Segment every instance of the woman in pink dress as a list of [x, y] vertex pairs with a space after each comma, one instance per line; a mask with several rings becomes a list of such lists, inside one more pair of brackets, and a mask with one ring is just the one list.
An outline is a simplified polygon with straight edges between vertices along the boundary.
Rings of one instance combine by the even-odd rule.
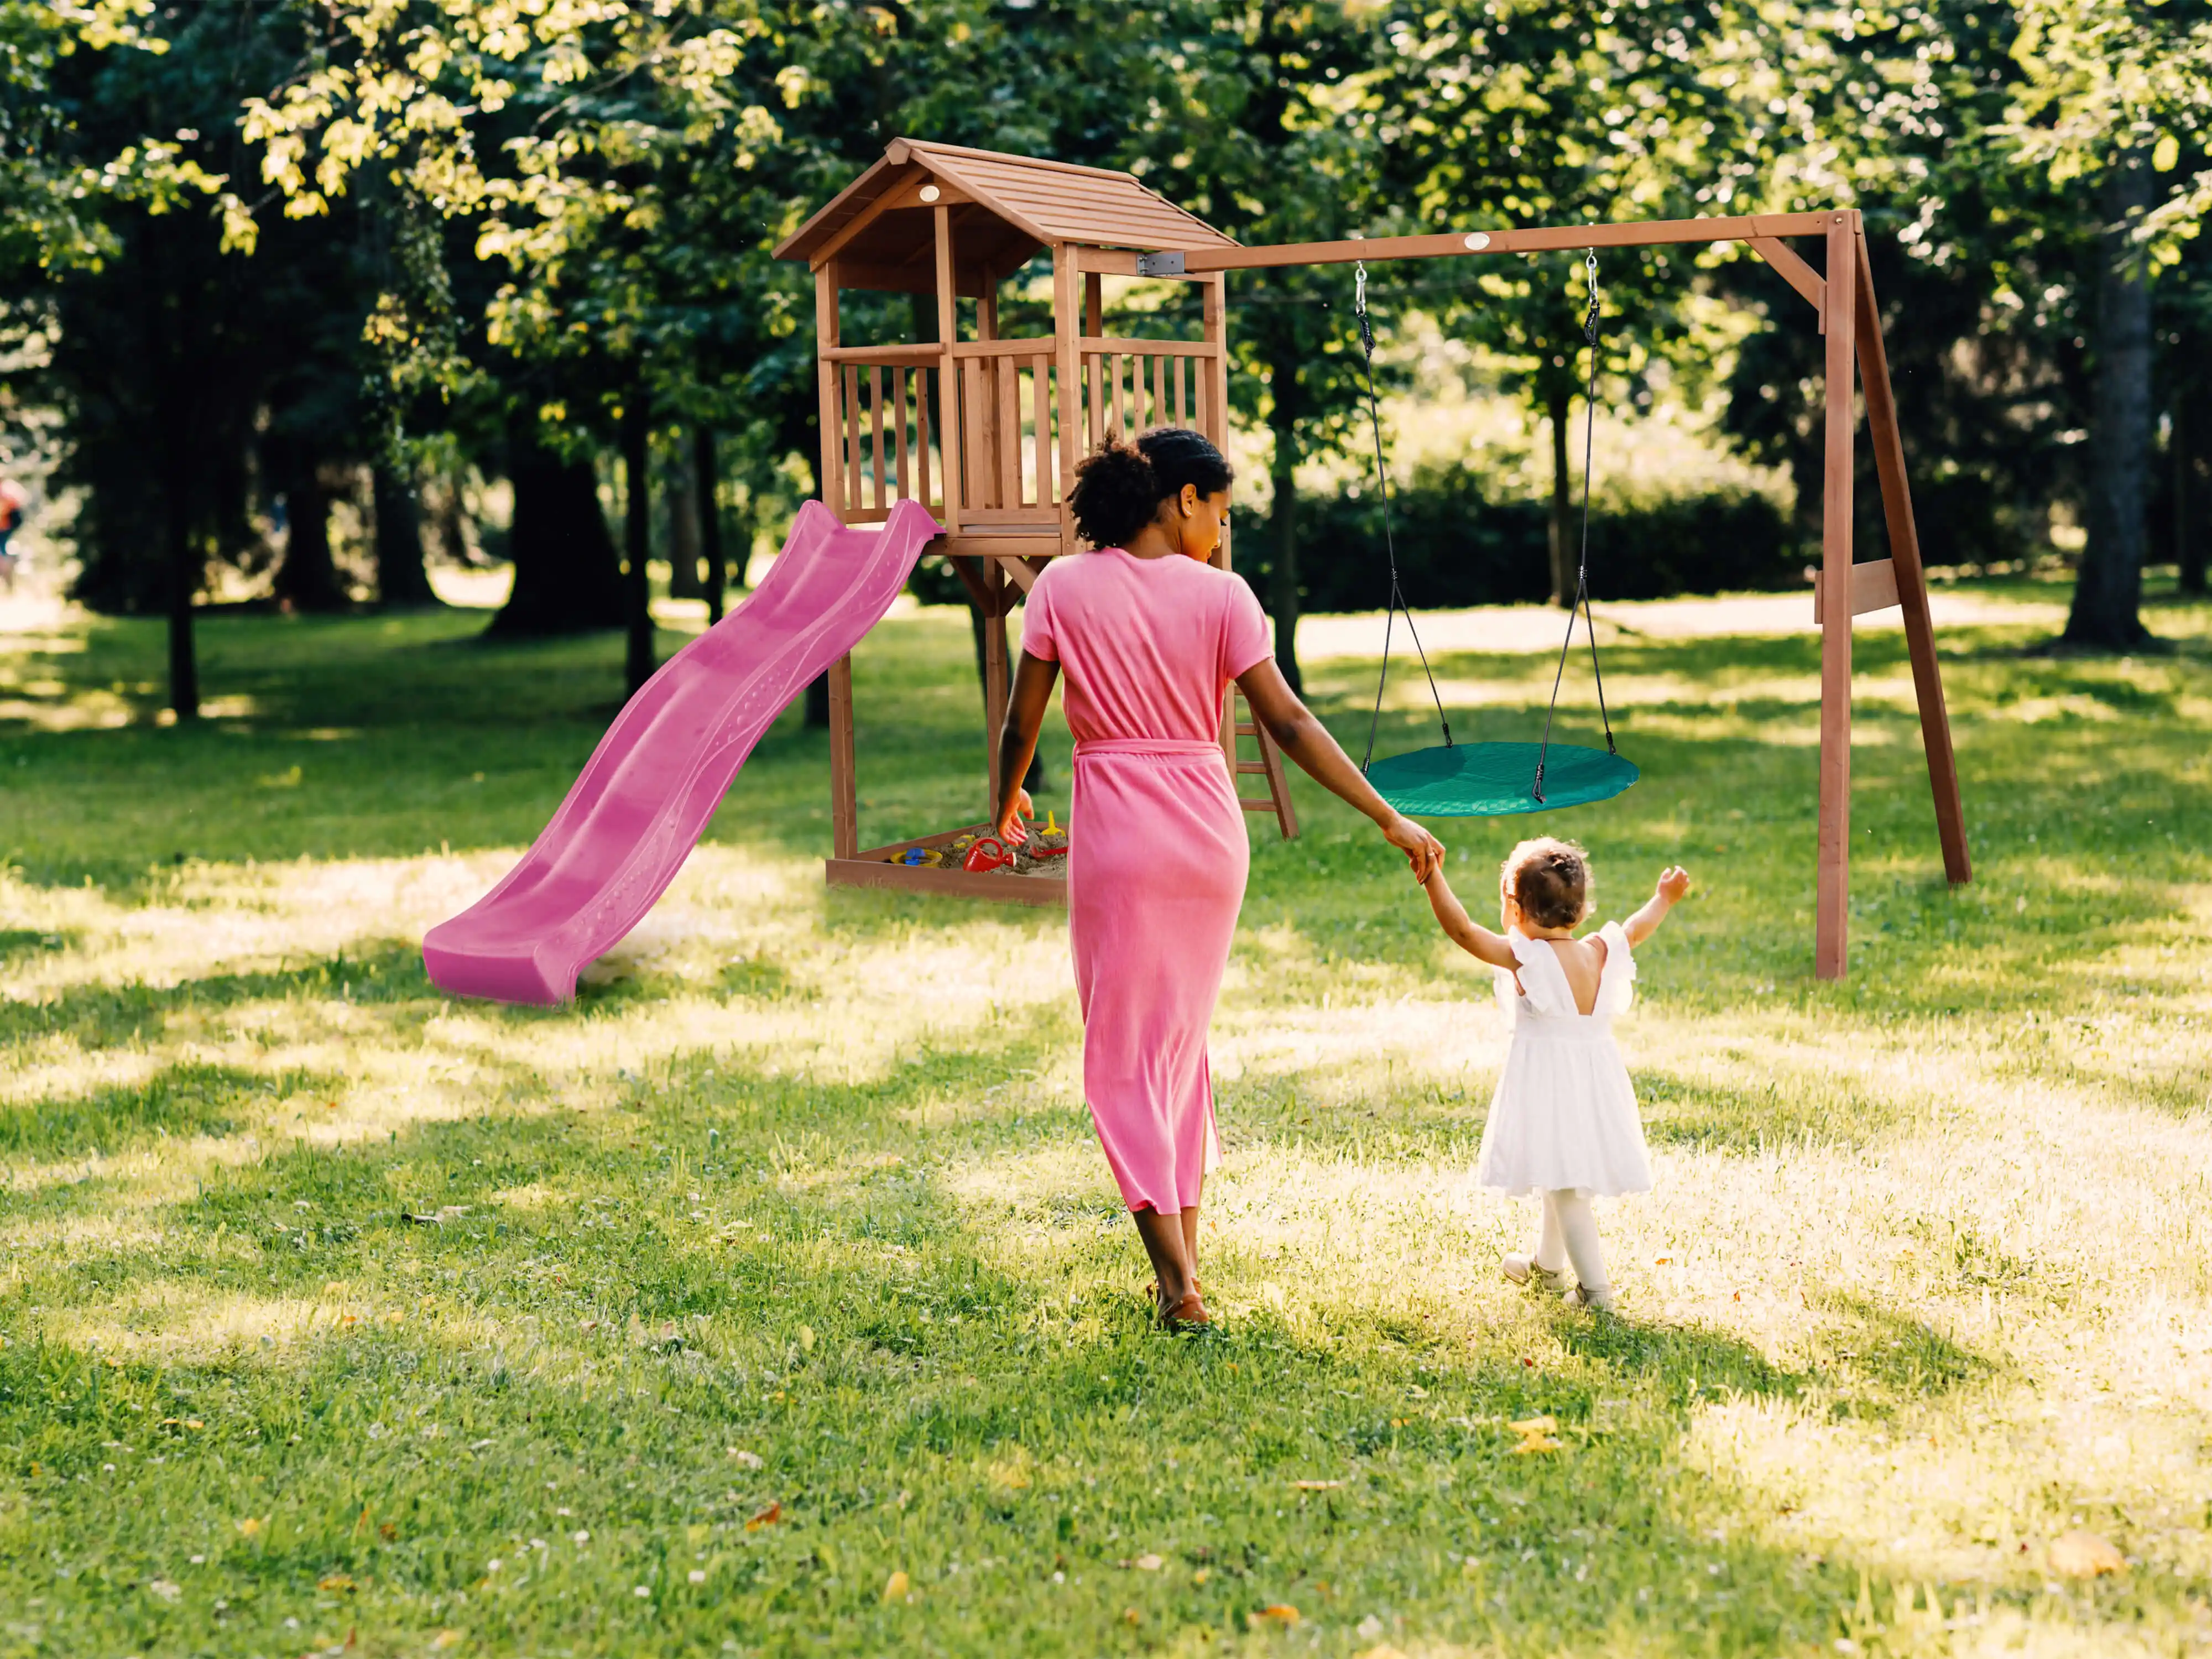
[[1155, 1269], [1158, 1316], [1169, 1328], [1209, 1323], [1196, 1276], [1197, 1220], [1205, 1175], [1218, 1160], [1206, 1039], [1248, 878], [1248, 836], [1218, 738], [1224, 698], [1232, 679], [1281, 750], [1316, 780], [1370, 817], [1423, 881], [1443, 858], [1439, 843], [1385, 803], [1285, 682], [1271, 654], [1264, 613], [1243, 579], [1208, 563], [1221, 543], [1233, 472], [1212, 442], [1188, 428], [1158, 428], [1128, 444], [1113, 440], [1079, 465], [1070, 500], [1078, 532], [1097, 551], [1055, 561], [1038, 579], [1026, 603], [1021, 653], [999, 753], [1002, 840], [1021, 842], [1031, 803], [1013, 781], [1024, 777], [1058, 673], [1067, 673], [1065, 710], [1075, 742], [1068, 878], [1071, 944], [1085, 1027], [1084, 1088], [1102, 1146]]

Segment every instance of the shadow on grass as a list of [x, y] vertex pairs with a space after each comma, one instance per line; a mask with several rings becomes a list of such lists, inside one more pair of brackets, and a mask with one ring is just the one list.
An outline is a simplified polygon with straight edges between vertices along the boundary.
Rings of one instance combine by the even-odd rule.
[[[0, 1157], [45, 1162], [95, 1152], [110, 1155], [164, 1137], [227, 1135], [264, 1115], [270, 1104], [291, 1094], [338, 1086], [337, 1079], [302, 1070], [266, 1074], [228, 1066], [188, 1062], [165, 1066], [143, 1083], [106, 1087], [82, 1096], [47, 1098], [21, 1106], [0, 1106]], [[87, 1202], [99, 1201], [100, 1194], [86, 1194]]]
[[1848, 1079], [1796, 1073], [1754, 1088], [1743, 1088], [1639, 1067], [1635, 1075], [1647, 1139], [1656, 1145], [1735, 1156], [1756, 1155], [1781, 1145], [1804, 1143], [1850, 1148], [1870, 1145], [1901, 1115], [1896, 1103], [1851, 1086]]

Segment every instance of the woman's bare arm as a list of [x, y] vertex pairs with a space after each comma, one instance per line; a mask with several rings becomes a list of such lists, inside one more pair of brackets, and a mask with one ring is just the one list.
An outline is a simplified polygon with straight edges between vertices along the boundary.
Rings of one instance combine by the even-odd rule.
[[1014, 844], [1027, 840], [1019, 819], [1030, 814], [1027, 793], [1020, 787], [1020, 780], [1026, 777], [1059, 671], [1059, 664], [1022, 652], [1018, 665], [999, 745], [998, 767], [1000, 814], [997, 832], [1001, 840]]
[[1632, 947], [1640, 946], [1656, 929], [1674, 904], [1691, 890], [1691, 878], [1681, 866], [1669, 866], [1658, 878], [1652, 897], [1626, 921], [1623, 929]]
[[1443, 848], [1431, 833], [1407, 819], [1384, 801], [1316, 716], [1290, 689], [1271, 656], [1238, 677], [1237, 683], [1255, 717], [1284, 752], [1316, 781], [1374, 821], [1391, 844], [1406, 853], [1416, 879], [1425, 881], [1443, 863]]
[[1496, 967], [1513, 969], [1518, 965], [1508, 939], [1474, 921], [1452, 890], [1440, 866], [1431, 872], [1424, 884], [1437, 921], [1455, 943], [1485, 963]]

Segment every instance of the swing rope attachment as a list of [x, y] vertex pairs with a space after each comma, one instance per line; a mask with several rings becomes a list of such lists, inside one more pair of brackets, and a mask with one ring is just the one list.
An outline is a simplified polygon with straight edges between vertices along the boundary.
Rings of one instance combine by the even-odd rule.
[[1570, 650], [1577, 610], [1584, 621], [1608, 755], [1618, 755], [1605, 701], [1593, 619], [1589, 609], [1587, 574], [1589, 521], [1590, 482], [1598, 360], [1600, 301], [1595, 248], [1586, 251], [1585, 263], [1589, 295], [1583, 331], [1589, 354], [1589, 373], [1585, 407], [1585, 449], [1581, 511], [1580, 545], [1575, 601], [1571, 606], [1533, 781], [1533, 795], [1539, 803], [1543, 803], [1546, 762], [1565, 662]]
[[1384, 649], [1368, 740], [1360, 766], [1364, 776], [1369, 769], [1379, 728], [1379, 717], [1388, 676], [1392, 634], [1396, 617], [1403, 613], [1435, 703], [1446, 748], [1453, 746], [1453, 739], [1434, 678], [1402, 591], [1395, 557], [1389, 484], [1379, 422], [1379, 408], [1372, 366], [1375, 338], [1367, 304], [1367, 276], [1363, 262], [1355, 262], [1355, 311], [1361, 343], [1365, 389], [1370, 407], [1377, 486], [1380, 492], [1389, 586]]

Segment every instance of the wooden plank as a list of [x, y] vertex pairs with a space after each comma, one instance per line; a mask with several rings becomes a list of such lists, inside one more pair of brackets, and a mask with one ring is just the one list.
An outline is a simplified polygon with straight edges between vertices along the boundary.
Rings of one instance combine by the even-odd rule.
[[1165, 375], [1169, 358], [1156, 354], [1152, 358], [1152, 387], [1150, 413], [1152, 426], [1164, 425], [1168, 422]]
[[934, 363], [942, 354], [935, 345], [894, 345], [841, 347], [823, 350], [821, 354], [825, 361], [844, 363], [913, 366]]
[[1054, 444], [1050, 404], [1053, 375], [1053, 359], [1041, 356], [1031, 360], [1033, 447], [1035, 477], [1035, 502], [1041, 507], [1051, 507], [1057, 499], [1054, 487]]
[[1108, 358], [1109, 379], [1111, 382], [1112, 415], [1109, 430], [1113, 436], [1125, 438], [1129, 434], [1123, 386], [1123, 364], [1128, 360], [1119, 354]]
[[843, 504], [843, 493], [839, 457], [841, 449], [837, 386], [838, 368], [826, 356], [837, 347], [841, 317], [836, 265], [825, 265], [815, 271], [817, 306], [819, 474], [817, 481], [824, 504], [836, 509]]
[[859, 846], [851, 660], [849, 653], [840, 658], [829, 671], [833, 848], [836, 857], [851, 857]]
[[1173, 422], [1179, 427], [1186, 424], [1185, 394], [1184, 389], [1186, 359], [1176, 356], [1163, 358], [1162, 362], [1168, 366], [1172, 386]]
[[1006, 719], [1009, 691], [1006, 633], [1004, 624], [1006, 575], [999, 561], [992, 561], [987, 568], [984, 583], [991, 600], [986, 615], [984, 630], [985, 652], [986, 760], [991, 822], [996, 823], [1001, 809], [1001, 789], [997, 770], [999, 740]]
[[929, 368], [917, 368], [915, 376], [915, 403], [916, 434], [915, 463], [916, 491], [915, 498], [927, 507], [933, 507], [930, 459], [931, 435], [930, 404], [933, 377]]
[[886, 509], [888, 505], [885, 471], [885, 449], [882, 370], [881, 366], [871, 365], [868, 369], [873, 455], [873, 506], [879, 509]]
[[859, 368], [848, 364], [840, 367], [842, 380], [844, 455], [847, 505], [849, 511], [859, 511], [864, 507], [860, 448], [860, 411], [858, 386]]
[[889, 889], [935, 894], [939, 896], [1044, 907], [1066, 906], [1066, 879], [1060, 877], [1024, 877], [996, 873], [976, 875], [960, 870], [914, 868], [887, 862], [856, 860], [825, 860], [825, 883], [833, 886]]
[[1137, 350], [1153, 356], [1174, 356], [1200, 358], [1218, 356], [1220, 348], [1212, 342], [1144, 338], [1133, 337], [1109, 337], [1086, 335], [1076, 343], [1084, 353], [1126, 353]]
[[1020, 435], [1019, 360], [1000, 359], [991, 365], [997, 392], [996, 447], [1001, 503], [1010, 508], [1024, 504]]
[[1825, 331], [1826, 287], [1824, 279], [1785, 243], [1770, 237], [1750, 238], [1749, 245], [1821, 314], [1821, 329]]
[[[939, 291], [938, 281], [927, 264], [885, 264], [875, 262], [839, 260], [840, 285], [846, 289], [879, 292], [933, 294]], [[957, 268], [953, 276], [951, 292], [959, 297], [978, 297], [988, 284], [988, 276], [980, 267], [971, 264]]]
[[1036, 569], [1019, 556], [1010, 553], [1000, 553], [994, 556], [991, 562], [1025, 595], [1032, 590], [1037, 574]]
[[1089, 272], [1083, 275], [1084, 309], [1081, 332], [1084, 336], [1096, 337], [1103, 335], [1103, 277], [1096, 272]]
[[[1830, 213], [1799, 213], [1546, 228], [1534, 228], [1241, 247], [1209, 246], [1182, 249], [1186, 275], [1279, 266], [1572, 250], [1735, 241], [1821, 234], [1834, 217]], [[1479, 246], [1468, 246], [1469, 238], [1481, 238]]]
[[[1082, 373], [1080, 356], [1076, 344], [1081, 325], [1077, 311], [1081, 301], [1081, 286], [1070, 247], [1062, 243], [1054, 249], [1056, 356], [1054, 401], [1057, 423], [1058, 470], [1052, 493], [1040, 497], [1060, 504], [1073, 483], [1075, 467], [1080, 458], [1079, 441]], [[1066, 514], [1063, 506], [1063, 535], [1069, 534], [1066, 526]]]
[[[860, 208], [847, 222], [812, 249], [811, 261], [817, 267], [833, 259], [843, 247], [876, 221], [888, 204], [881, 194]], [[889, 192], [895, 193], [902, 186], [894, 180], [886, 186]]]
[[1856, 292], [1853, 214], [1840, 210], [1829, 216], [1827, 254], [1822, 567], [1826, 610], [1822, 630], [1815, 972], [1822, 979], [1844, 978], [1848, 965], [1852, 642], [1851, 606]]
[[1216, 274], [1204, 290], [1202, 302], [1204, 338], [1216, 349], [1216, 355], [1206, 362], [1201, 430], [1218, 447], [1226, 448], [1226, 331], [1225, 276]]
[[[973, 203], [974, 198], [958, 185], [943, 179], [927, 175], [896, 187], [884, 198], [879, 198], [876, 212], [901, 209], [933, 207], [940, 204], [948, 206]], [[925, 198], [922, 192], [933, 189], [937, 192], [935, 196]]]
[[[1893, 558], [1869, 562], [1856, 562], [1851, 568], [1851, 607], [1854, 617], [1898, 606], [1901, 601]], [[1815, 625], [1825, 623], [1826, 610], [1822, 584], [1816, 582], [1814, 593]]]
[[1021, 505], [1009, 507], [969, 508], [966, 527], [971, 531], [984, 532], [988, 526], [1012, 526], [1017, 530], [1046, 533], [1054, 529], [1054, 516], [1050, 507], [1033, 505]]
[[957, 338], [957, 311], [952, 284], [954, 250], [949, 209], [941, 204], [933, 210], [939, 358], [938, 379], [940, 458], [944, 501], [940, 520], [949, 533], [960, 528], [963, 501], [957, 369], [951, 351]]
[[896, 435], [896, 489], [902, 498], [921, 499], [915, 495], [909, 435], [908, 393], [910, 382], [918, 388], [921, 371], [896, 368], [892, 370], [893, 413]]
[[1958, 774], [1938, 661], [1924, 570], [1911, 500], [1901, 439], [1863, 229], [1854, 239], [1857, 351], [1872, 446], [1880, 479], [1896, 589], [1908, 643], [1946, 876], [1954, 884], [1968, 883], [1972, 877]]
[[994, 532], [971, 525], [969, 530], [957, 537], [939, 538], [934, 550], [981, 558], [1057, 556], [1062, 549], [1055, 527], [1048, 524], [1009, 527]]
[[1287, 784], [1286, 774], [1279, 746], [1255, 716], [1249, 724], [1268, 780], [1269, 790], [1276, 804], [1279, 833], [1284, 840], [1297, 839], [1299, 830], [1295, 808]]
[[991, 601], [988, 591], [983, 581], [981, 562], [972, 557], [961, 555], [947, 554], [947, 562], [963, 584], [969, 596], [980, 611], [987, 610]]
[[1054, 349], [1058, 343], [1054, 336], [1044, 336], [1002, 338], [995, 337], [977, 341], [959, 343], [954, 349], [954, 356], [963, 358], [1024, 357]]

